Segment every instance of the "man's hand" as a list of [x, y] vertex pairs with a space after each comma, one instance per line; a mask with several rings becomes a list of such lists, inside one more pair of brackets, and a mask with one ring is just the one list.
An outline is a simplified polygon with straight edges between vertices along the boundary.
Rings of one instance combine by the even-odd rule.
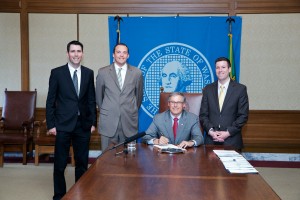
[[53, 128], [49, 130], [48, 129], [47, 135], [52, 135], [56, 136], [57, 132], [56, 131], [56, 127]]
[[182, 148], [186, 149], [185, 148], [194, 146], [194, 142], [192, 141], [182, 141], [178, 146], [178, 147]]
[[222, 140], [219, 142], [223, 141], [224, 143], [225, 139], [227, 139], [230, 135], [228, 131], [217, 131], [217, 133], [219, 140]]
[[91, 133], [95, 131], [96, 130], [95, 126], [92, 126], [91, 129]]
[[224, 142], [230, 135], [228, 131], [216, 131], [210, 130], [209, 133], [210, 136], [212, 137], [213, 141], [218, 142]]
[[154, 144], [162, 145], [167, 144], [169, 143], [169, 139], [163, 136], [162, 136], [158, 139], [156, 139], [152, 142], [154, 142]]

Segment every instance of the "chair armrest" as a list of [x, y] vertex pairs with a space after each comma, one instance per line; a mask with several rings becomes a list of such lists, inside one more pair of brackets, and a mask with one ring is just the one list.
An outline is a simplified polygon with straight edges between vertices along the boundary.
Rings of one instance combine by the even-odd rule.
[[1, 117], [0, 122], [0, 129], [3, 130], [4, 128], [4, 124], [5, 118]]
[[[34, 122], [34, 126], [36, 130], [36, 137], [40, 137], [42, 132], [46, 131], [47, 133], [46, 120], [42, 120], [44, 121], [36, 121]], [[47, 134], [48, 136], [48, 133]]]

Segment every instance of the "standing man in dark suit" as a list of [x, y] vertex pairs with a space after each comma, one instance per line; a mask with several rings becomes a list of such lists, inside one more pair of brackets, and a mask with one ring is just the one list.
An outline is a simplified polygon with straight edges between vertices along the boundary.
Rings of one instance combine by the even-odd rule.
[[[177, 145], [182, 148], [197, 146], [203, 144], [203, 138], [200, 127], [199, 117], [194, 114], [184, 110], [186, 99], [182, 93], [174, 92], [169, 95], [168, 101], [168, 105], [169, 109], [166, 111], [158, 114], [154, 116], [153, 121], [149, 127], [146, 131], [146, 136], [143, 137], [143, 141], [149, 144], [161, 144], [159, 145], [168, 144], [172, 144]], [[175, 123], [177, 124], [175, 129]]]
[[241, 129], [248, 119], [249, 106], [247, 90], [246, 86], [238, 83], [230, 79], [229, 75], [231, 70], [231, 65], [229, 60], [223, 56], [215, 60], [216, 70], [216, 74], [219, 80], [206, 86], [203, 90], [203, 95], [200, 113], [200, 120], [207, 134], [205, 138], [205, 144], [221, 144], [233, 147], [240, 151], [243, 147], [243, 145]]
[[84, 173], [87, 170], [88, 164], [89, 144], [91, 132], [95, 131], [96, 121], [96, 105], [95, 98], [94, 75], [92, 70], [81, 65], [81, 61], [83, 56], [83, 45], [77, 41], [71, 41], [67, 46], [68, 63], [58, 68], [52, 69], [49, 81], [49, 87], [46, 105], [46, 117], [48, 133], [56, 136], [54, 166], [54, 171], [53, 175], [54, 179], [54, 200], [62, 198], [66, 192], [66, 184], [64, 174], [65, 169], [67, 165], [67, 160], [69, 156], [70, 145], [72, 144], [73, 146], [75, 162], [75, 181], [77, 181]]
[[96, 101], [100, 112], [99, 117], [99, 124], [98, 129], [101, 136], [101, 140], [102, 150], [105, 150], [111, 143], [115, 144], [123, 141], [127, 138], [137, 134], [138, 130], [138, 111], [142, 103], [143, 89], [143, 78], [141, 70], [128, 64], [127, 60], [129, 57], [129, 49], [126, 44], [120, 43], [115, 46], [113, 52], [114, 63], [105, 67], [99, 69], [96, 81]]

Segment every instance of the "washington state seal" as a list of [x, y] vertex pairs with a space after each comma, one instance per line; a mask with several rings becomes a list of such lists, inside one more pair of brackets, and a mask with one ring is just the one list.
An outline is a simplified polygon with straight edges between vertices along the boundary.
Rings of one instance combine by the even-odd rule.
[[159, 104], [159, 94], [160, 90], [167, 92], [178, 92], [201, 93], [203, 88], [214, 81], [213, 73], [210, 65], [205, 56], [198, 50], [186, 44], [180, 43], [167, 43], [156, 47], [149, 51], [142, 59], [138, 66], [142, 71], [144, 78], [144, 92], [142, 106], [141, 106], [145, 113], [152, 117], [157, 113]]

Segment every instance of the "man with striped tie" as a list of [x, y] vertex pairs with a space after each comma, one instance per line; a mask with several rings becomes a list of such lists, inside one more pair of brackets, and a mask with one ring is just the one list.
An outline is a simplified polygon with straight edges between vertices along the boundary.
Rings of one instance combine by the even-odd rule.
[[127, 63], [127, 59], [129, 58], [129, 49], [126, 44], [120, 43], [114, 47], [113, 52], [114, 63], [105, 67], [99, 68], [96, 80], [96, 100], [99, 110], [99, 123], [98, 130], [101, 135], [101, 147], [103, 151], [111, 144], [117, 144], [138, 133], [138, 111], [142, 103], [143, 89], [143, 77], [140, 69]]
[[231, 65], [229, 59], [221, 57], [215, 60], [216, 73], [218, 80], [206, 86], [203, 90], [203, 95], [200, 113], [200, 120], [207, 134], [205, 138], [205, 144], [216, 144], [230, 146], [240, 151], [243, 147], [242, 134], [241, 132], [243, 125], [247, 122], [248, 118], [249, 106], [247, 90], [246, 86], [231, 80], [229, 76], [231, 69]]

